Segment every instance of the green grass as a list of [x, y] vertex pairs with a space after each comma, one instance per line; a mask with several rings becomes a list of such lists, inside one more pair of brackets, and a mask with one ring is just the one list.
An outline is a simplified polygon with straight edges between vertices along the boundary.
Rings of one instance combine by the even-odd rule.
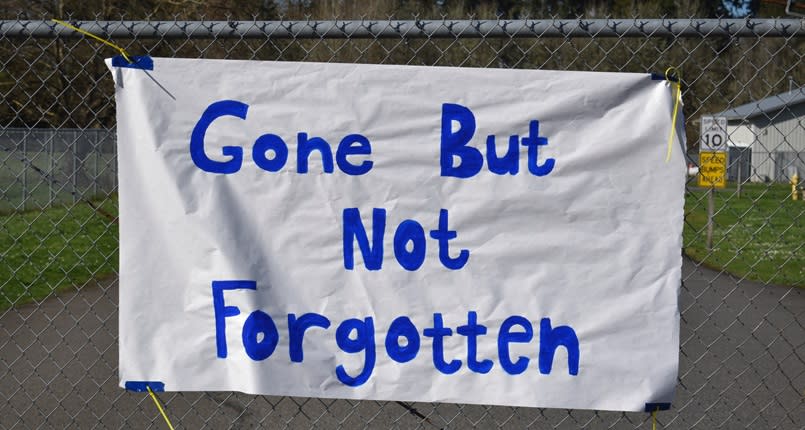
[[[116, 224], [83, 202], [72, 206], [55, 207], [42, 211], [20, 212], [0, 215], [0, 310], [16, 305], [44, 299], [53, 293], [79, 286], [92, 279], [107, 276], [115, 272], [118, 265], [118, 233]], [[114, 217], [117, 213], [117, 204], [114, 199], [95, 203]]]
[[713, 250], [707, 251], [706, 246], [707, 190], [691, 189], [686, 196], [684, 239], [685, 253], [695, 260], [713, 268], [722, 269], [737, 276], [766, 283], [805, 287], [805, 201], [791, 201], [790, 185], [776, 184], [746, 184], [739, 199], [734, 185], [716, 192], [714, 196], [715, 209], [713, 241]]

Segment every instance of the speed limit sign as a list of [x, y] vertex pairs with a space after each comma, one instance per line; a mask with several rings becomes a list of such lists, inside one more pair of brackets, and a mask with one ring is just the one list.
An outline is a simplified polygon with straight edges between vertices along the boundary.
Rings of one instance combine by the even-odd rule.
[[701, 118], [700, 151], [715, 151], [722, 152], [727, 150], [727, 121], [725, 117], [712, 117], [706, 116]]

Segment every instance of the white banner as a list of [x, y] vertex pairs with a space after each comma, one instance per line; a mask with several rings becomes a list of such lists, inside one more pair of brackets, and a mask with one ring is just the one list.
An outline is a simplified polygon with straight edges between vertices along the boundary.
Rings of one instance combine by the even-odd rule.
[[116, 81], [120, 224], [120, 386], [178, 391], [239, 391], [256, 394], [636, 411], [668, 406], [677, 381], [679, 322], [677, 299], [680, 280], [685, 161], [676, 143], [670, 162], [665, 161], [673, 104], [669, 82], [644, 74], [143, 58], [135, 69], [116, 59], [108, 62]]

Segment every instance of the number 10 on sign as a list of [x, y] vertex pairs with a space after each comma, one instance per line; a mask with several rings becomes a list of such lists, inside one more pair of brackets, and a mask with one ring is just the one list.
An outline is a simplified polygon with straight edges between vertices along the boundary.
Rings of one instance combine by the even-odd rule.
[[700, 151], [726, 151], [727, 147], [727, 122], [725, 117], [711, 117], [707, 116], [701, 118], [701, 128]]

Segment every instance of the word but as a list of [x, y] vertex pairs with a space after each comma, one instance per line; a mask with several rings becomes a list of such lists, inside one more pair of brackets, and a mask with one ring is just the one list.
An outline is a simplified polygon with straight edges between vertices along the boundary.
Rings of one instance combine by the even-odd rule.
[[[441, 138], [441, 153], [440, 158], [441, 176], [468, 178], [474, 176], [480, 172], [484, 163], [484, 158], [480, 150], [468, 145], [476, 131], [476, 122], [475, 117], [469, 108], [456, 104], [443, 104], [442, 111]], [[539, 163], [539, 148], [548, 145], [548, 139], [539, 135], [539, 121], [534, 120], [529, 123], [529, 135], [521, 138], [516, 134], [510, 136], [508, 148], [505, 155], [499, 158], [496, 151], [495, 135], [487, 135], [486, 146], [488, 169], [493, 173], [500, 175], [508, 174], [513, 175], [517, 174], [519, 170], [519, 143], [527, 148], [527, 166], [530, 173], [539, 177], [548, 175], [553, 171], [556, 159], [548, 158], [543, 162]], [[452, 131], [454, 121], [459, 125], [457, 131]], [[460, 160], [459, 165], [454, 165], [455, 157]]]

